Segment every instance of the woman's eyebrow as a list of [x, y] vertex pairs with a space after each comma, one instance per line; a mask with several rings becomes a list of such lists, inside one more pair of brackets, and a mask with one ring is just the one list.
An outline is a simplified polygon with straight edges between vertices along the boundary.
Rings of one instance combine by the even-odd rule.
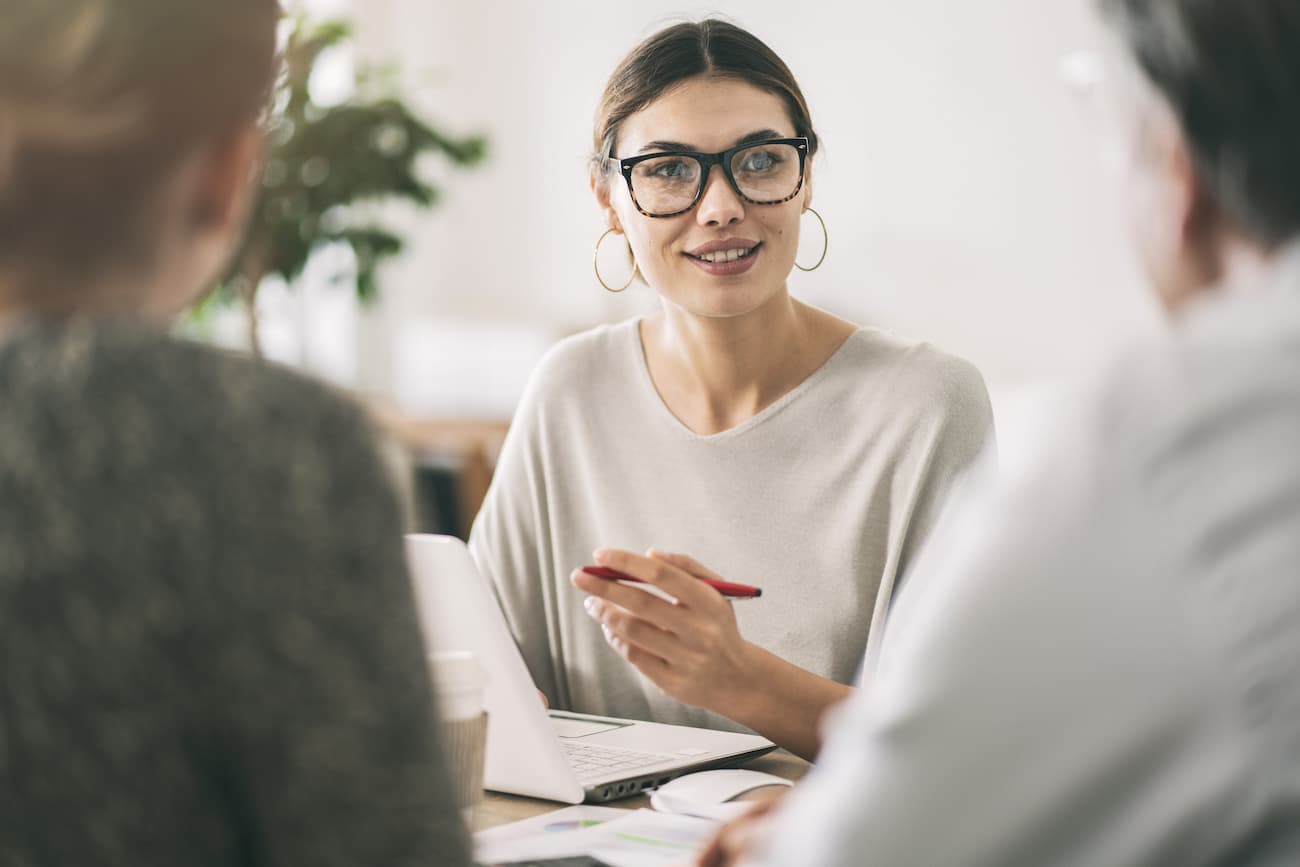
[[[696, 148], [684, 143], [664, 140], [657, 140], [648, 143], [638, 150], [638, 154], [654, 152], [676, 151], [695, 152]], [[771, 129], [760, 129], [746, 134], [735, 140], [735, 145], [740, 145], [752, 142], [785, 137], [780, 133]]]
[[755, 131], [747, 134], [736, 140], [735, 145], [740, 145], [753, 142], [772, 139], [779, 139], [788, 137], [775, 130], [769, 128]]
[[667, 151], [683, 151], [692, 152], [696, 149], [687, 144], [671, 141], [658, 140], [650, 142], [643, 146], [637, 153], [641, 153]]

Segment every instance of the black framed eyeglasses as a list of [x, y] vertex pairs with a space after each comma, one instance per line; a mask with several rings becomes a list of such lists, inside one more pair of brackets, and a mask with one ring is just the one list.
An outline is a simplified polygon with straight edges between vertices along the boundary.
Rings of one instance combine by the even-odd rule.
[[802, 187], [809, 142], [807, 136], [748, 142], [718, 153], [680, 152], [659, 152], [621, 159], [611, 158], [626, 181], [633, 201], [639, 212], [648, 217], [661, 218], [676, 216], [691, 210], [703, 195], [712, 165], [719, 165], [732, 188], [740, 198], [753, 205], [773, 205], [788, 202], [798, 194]]

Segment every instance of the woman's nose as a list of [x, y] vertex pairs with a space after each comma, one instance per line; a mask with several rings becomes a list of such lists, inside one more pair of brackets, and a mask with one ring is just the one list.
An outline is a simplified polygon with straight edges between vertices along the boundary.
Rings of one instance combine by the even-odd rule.
[[741, 221], [744, 216], [744, 203], [732, 188], [721, 166], [710, 166], [710, 175], [697, 207], [697, 219], [701, 224], [713, 226], [728, 225]]

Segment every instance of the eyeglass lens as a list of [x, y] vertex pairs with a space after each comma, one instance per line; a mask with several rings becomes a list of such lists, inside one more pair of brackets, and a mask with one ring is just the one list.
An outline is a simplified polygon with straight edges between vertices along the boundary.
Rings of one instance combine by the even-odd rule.
[[[689, 209], [702, 191], [702, 165], [695, 157], [681, 155], [666, 155], [637, 163], [631, 170], [632, 191], [640, 208], [651, 215], [668, 215]], [[797, 191], [801, 179], [799, 152], [795, 145], [770, 143], [751, 146], [735, 152], [730, 159], [731, 174], [738, 192], [750, 202], [759, 204], [779, 202], [787, 199]]]

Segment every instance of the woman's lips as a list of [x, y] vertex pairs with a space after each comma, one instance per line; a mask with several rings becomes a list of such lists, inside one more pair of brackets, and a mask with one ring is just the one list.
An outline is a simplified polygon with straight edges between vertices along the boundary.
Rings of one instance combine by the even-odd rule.
[[711, 256], [715, 257], [717, 261], [709, 261], [699, 256], [688, 253], [683, 254], [693, 265], [706, 273], [716, 276], [733, 276], [747, 272], [754, 264], [761, 249], [762, 244], [756, 244], [745, 252], [734, 258], [725, 250], [714, 251]]

